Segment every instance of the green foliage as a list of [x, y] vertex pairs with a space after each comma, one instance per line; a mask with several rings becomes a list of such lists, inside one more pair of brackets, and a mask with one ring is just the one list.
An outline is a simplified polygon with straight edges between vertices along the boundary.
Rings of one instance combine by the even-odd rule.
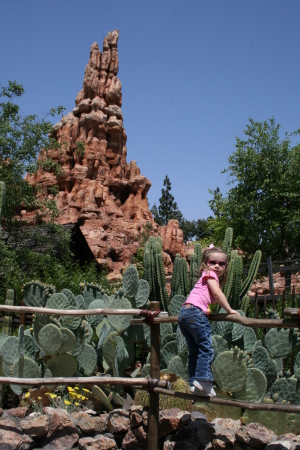
[[[235, 146], [236, 150], [229, 158], [229, 166], [224, 172], [230, 173], [232, 186], [224, 198], [219, 191], [211, 192], [214, 197], [209, 203], [215, 214], [215, 218], [209, 221], [215, 235], [219, 240], [227, 227], [233, 227], [235, 234], [235, 245], [243, 249], [246, 254], [253, 254], [258, 248], [266, 255], [271, 255], [275, 258], [282, 259], [294, 258], [300, 255], [300, 217], [299, 212], [300, 190], [299, 168], [300, 164], [300, 144], [293, 146], [288, 133], [282, 140], [279, 133], [280, 127], [272, 117], [269, 121], [259, 122], [250, 119], [245, 131], [245, 140], [237, 138]], [[298, 135], [299, 129], [293, 134]]]
[[[3, 302], [7, 290], [13, 286], [16, 293], [16, 304], [19, 305], [22, 299], [22, 286], [26, 283], [32, 280], [39, 280], [43, 284], [56, 286], [57, 290], [60, 291], [65, 288], [69, 289], [76, 295], [80, 294], [80, 283], [84, 280], [100, 284], [107, 289], [112, 289], [106, 279], [106, 270], [99, 272], [96, 263], [87, 263], [81, 264], [73, 259], [69, 253], [64, 252], [65, 259], [61, 260], [50, 251], [46, 253], [42, 254], [32, 251], [26, 247], [13, 250], [1, 241], [0, 242], [1, 275], [0, 282], [0, 302]], [[66, 236], [66, 241], [69, 241], [70, 237]]]
[[161, 191], [162, 195], [159, 200], [158, 210], [156, 204], [150, 209], [154, 217], [155, 222], [161, 225], [167, 225], [170, 219], [176, 219], [180, 221], [182, 219], [182, 215], [178, 208], [177, 204], [174, 199], [174, 197], [171, 193], [171, 183], [167, 174], [163, 183], [164, 187]]
[[[56, 173], [60, 173], [61, 169], [59, 164], [52, 161], [48, 156], [48, 150], [54, 148], [59, 149], [60, 145], [53, 139], [49, 138], [49, 134], [52, 129], [52, 123], [48, 121], [44, 118], [40, 119], [35, 115], [22, 116], [18, 105], [13, 102], [13, 98], [22, 96], [24, 92], [23, 86], [15, 81], [8, 81], [8, 87], [2, 87], [1, 97], [5, 98], [5, 101], [0, 102], [0, 141], [1, 155], [0, 178], [6, 185], [7, 190], [4, 208], [5, 223], [9, 223], [13, 221], [16, 214], [22, 209], [30, 209], [38, 207], [43, 210], [47, 207], [51, 209], [54, 216], [57, 215], [57, 209], [54, 202], [43, 202], [36, 197], [37, 190], [37, 186], [31, 186], [24, 180], [24, 176], [27, 172], [32, 173], [38, 169], [43, 167]], [[65, 109], [60, 106], [57, 108], [52, 108], [49, 114], [54, 117]], [[37, 164], [37, 156], [40, 152], [40, 158]]]

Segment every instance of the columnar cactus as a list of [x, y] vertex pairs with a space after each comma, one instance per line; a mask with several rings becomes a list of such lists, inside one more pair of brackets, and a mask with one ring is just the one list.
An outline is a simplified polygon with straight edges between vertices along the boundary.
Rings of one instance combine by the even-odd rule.
[[159, 301], [161, 309], [167, 312], [168, 296], [165, 285], [166, 281], [162, 257], [162, 241], [160, 237], [156, 238], [152, 236], [145, 245], [144, 254], [144, 267], [145, 265], [144, 279], [149, 282], [150, 290], [150, 301]]
[[[13, 328], [12, 325], [12, 313], [6, 313], [8, 314], [4, 316], [3, 321], [3, 326], [2, 333], [9, 335], [13, 334], [12, 333]], [[5, 305], [9, 306], [13, 306], [14, 302], [14, 292], [12, 289], [8, 289], [6, 293], [6, 296]]]
[[1, 181], [0, 182], [0, 235], [1, 233], [1, 222], [3, 210], [5, 198], [5, 183]]

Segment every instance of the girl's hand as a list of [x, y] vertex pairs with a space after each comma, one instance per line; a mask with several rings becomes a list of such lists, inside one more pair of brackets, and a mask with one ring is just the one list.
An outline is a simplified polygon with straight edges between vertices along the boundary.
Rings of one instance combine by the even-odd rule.
[[240, 315], [240, 313], [238, 311], [231, 309], [230, 310], [228, 313], [229, 314], [235, 314]]

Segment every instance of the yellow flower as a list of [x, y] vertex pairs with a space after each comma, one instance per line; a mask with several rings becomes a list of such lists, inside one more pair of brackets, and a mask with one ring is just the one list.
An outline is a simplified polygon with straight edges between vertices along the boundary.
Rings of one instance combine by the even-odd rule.
[[57, 396], [58, 399], [61, 399], [61, 396]]
[[58, 396], [56, 394], [50, 393], [45, 394], [47, 395], [52, 399], [56, 398]]
[[84, 396], [83, 396], [81, 397], [82, 401], [84, 401], [88, 398]]
[[81, 405], [77, 402], [75, 402], [75, 406], [79, 406]]
[[69, 397], [74, 398], [75, 398], [78, 396], [74, 393], [70, 392], [69, 395]]
[[75, 386], [74, 388], [75, 390], [79, 390], [79, 387]]
[[67, 387], [67, 388], [69, 392], [73, 392], [75, 390], [71, 387]]
[[67, 405], [71, 405], [71, 402], [67, 401], [69, 400], [64, 400], [64, 404]]
[[30, 392], [27, 392], [25, 395], [25, 397], [26, 399], [30, 397]]
[[39, 395], [38, 400], [42, 400], [42, 396], [41, 398]]
[[88, 389], [84, 388], [82, 388], [82, 391], [89, 393], [91, 393]]

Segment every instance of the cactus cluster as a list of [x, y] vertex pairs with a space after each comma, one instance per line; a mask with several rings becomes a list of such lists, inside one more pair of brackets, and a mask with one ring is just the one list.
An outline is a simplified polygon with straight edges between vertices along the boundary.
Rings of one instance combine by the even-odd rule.
[[[272, 328], [266, 333], [263, 346], [261, 341], [257, 339], [253, 329], [228, 322], [212, 322], [214, 358], [212, 369], [214, 380], [222, 391], [234, 394], [235, 399], [258, 402], [269, 397], [273, 402], [300, 404], [300, 353], [298, 353], [295, 364], [293, 377], [289, 372], [283, 373], [283, 358], [290, 354], [298, 336], [298, 332], [293, 330]], [[278, 317], [278, 313], [269, 310], [270, 317]], [[243, 315], [242, 310], [238, 311]]]
[[[69, 310], [77, 309], [76, 297], [68, 290], [56, 294], [54, 288], [35, 281], [25, 284], [23, 288], [25, 304], [41, 308], [41, 314], [36, 314], [33, 319], [33, 329], [24, 331], [24, 327], [20, 325], [18, 337], [2, 337], [0, 353], [3, 362], [2, 367], [5, 376], [12, 376], [24, 378], [33, 377], [68, 377], [78, 375], [90, 376], [94, 371], [97, 361], [97, 354], [94, 348], [86, 342], [89, 330], [88, 323], [79, 316], [53, 316], [42, 314], [42, 307], [54, 309]], [[22, 387], [11, 386], [16, 393], [21, 394]]]

